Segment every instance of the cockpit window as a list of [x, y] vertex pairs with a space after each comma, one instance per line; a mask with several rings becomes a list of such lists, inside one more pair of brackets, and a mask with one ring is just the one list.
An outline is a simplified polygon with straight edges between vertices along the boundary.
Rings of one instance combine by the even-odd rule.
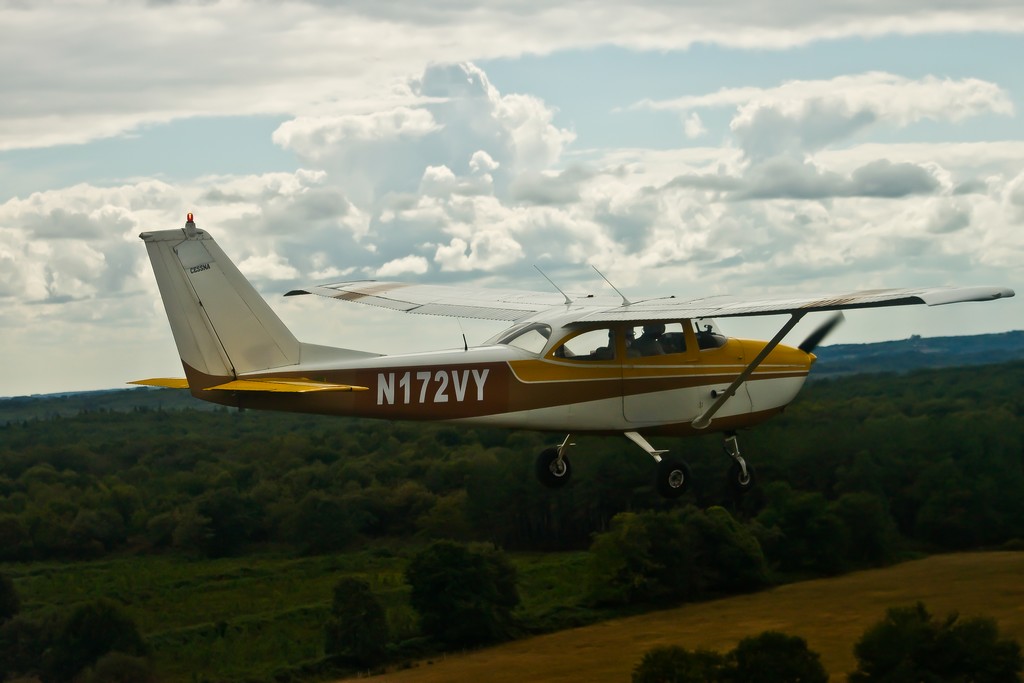
[[701, 350], [716, 349], [726, 345], [727, 339], [718, 329], [712, 320], [708, 319], [700, 319], [694, 321], [694, 329], [698, 345]]
[[510, 331], [498, 340], [498, 344], [505, 344], [519, 348], [532, 353], [539, 354], [544, 348], [551, 335], [551, 327], [546, 324], [531, 324], [521, 328], [516, 328]]
[[657, 322], [638, 326], [626, 327], [626, 342], [627, 356], [632, 358], [682, 353], [686, 351], [685, 333], [681, 322]]
[[615, 359], [615, 330], [604, 328], [584, 332], [568, 339], [555, 349], [553, 355], [557, 358], [578, 361], [609, 361]]

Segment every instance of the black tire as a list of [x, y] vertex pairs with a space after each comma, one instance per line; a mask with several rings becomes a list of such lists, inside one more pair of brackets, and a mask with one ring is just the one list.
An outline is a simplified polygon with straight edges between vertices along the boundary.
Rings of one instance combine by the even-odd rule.
[[655, 487], [658, 493], [665, 498], [672, 499], [680, 497], [686, 492], [692, 476], [689, 466], [685, 461], [669, 458], [663, 456], [656, 469], [656, 483]]
[[564, 456], [559, 462], [557, 448], [552, 447], [544, 450], [537, 456], [535, 470], [538, 481], [547, 488], [556, 489], [564, 487], [569, 481], [571, 477], [571, 466], [569, 458]]
[[751, 464], [746, 463], [747, 477], [743, 479], [742, 470], [738, 462], [734, 461], [729, 470], [728, 477], [730, 486], [735, 493], [742, 495], [747, 493], [755, 487], [755, 471]]

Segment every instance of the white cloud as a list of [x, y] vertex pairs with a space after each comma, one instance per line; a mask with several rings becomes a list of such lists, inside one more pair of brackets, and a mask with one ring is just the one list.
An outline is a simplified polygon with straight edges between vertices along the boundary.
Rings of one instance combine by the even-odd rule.
[[690, 112], [685, 118], [683, 122], [685, 135], [689, 139], [695, 139], [705, 134], [707, 130], [697, 112]]
[[279, 254], [267, 254], [258, 256], [253, 255], [246, 258], [238, 264], [239, 269], [249, 278], [259, 278], [275, 280], [291, 280], [299, 277], [300, 273]]
[[973, 78], [955, 79], [926, 76], [920, 79], [912, 79], [884, 72], [871, 72], [819, 80], [794, 80], [772, 88], [747, 87], [723, 89], [713, 93], [659, 101], [643, 100], [634, 107], [688, 112], [699, 108], [734, 107], [737, 111], [729, 126], [746, 155], [753, 159], [762, 159], [783, 153], [816, 151], [853, 136], [869, 127], [880, 124], [902, 127], [926, 119], [958, 122], [982, 114], [1013, 115], [1014, 107], [1008, 93], [996, 84]]
[[[0, 23], [6, 30], [0, 49], [0, 63], [12, 65], [0, 85], [0, 150], [74, 143], [136, 131], [142, 126], [186, 117], [261, 114], [332, 115], [384, 110], [409, 99], [396, 81], [430, 61], [449, 63], [615, 45], [634, 50], [683, 50], [698, 42], [742, 48], [782, 49], [841, 37], [1024, 31], [1024, 8], [1009, 0], [931, 2], [910, 0], [897, 4], [874, 1], [839, 5], [801, 0], [782, 5], [743, 0], [738, 3], [635, 3], [626, 8], [609, 0], [572, 0], [554, 5], [547, 3], [328, 3], [305, 1], [265, 3], [234, 0], [217, 3], [74, 0], [60, 3], [6, 3], [0, 6]], [[509, 107], [532, 105], [509, 100]]]
[[411, 255], [392, 260], [384, 264], [378, 269], [376, 274], [381, 277], [392, 277], [404, 274], [411, 274], [418, 275], [426, 273], [429, 267], [427, 260], [424, 257], [416, 255]]

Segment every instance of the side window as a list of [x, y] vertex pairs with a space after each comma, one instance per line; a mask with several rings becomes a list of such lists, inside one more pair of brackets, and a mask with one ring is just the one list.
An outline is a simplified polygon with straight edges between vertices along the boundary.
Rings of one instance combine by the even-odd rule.
[[627, 328], [627, 355], [634, 358], [638, 357], [657, 356], [682, 353], [686, 351], [685, 333], [681, 322], [669, 322], [667, 323], [653, 323]]
[[577, 361], [607, 361], [614, 360], [615, 350], [614, 331], [607, 328], [588, 331], [570, 338], [557, 347], [553, 353], [554, 357]]

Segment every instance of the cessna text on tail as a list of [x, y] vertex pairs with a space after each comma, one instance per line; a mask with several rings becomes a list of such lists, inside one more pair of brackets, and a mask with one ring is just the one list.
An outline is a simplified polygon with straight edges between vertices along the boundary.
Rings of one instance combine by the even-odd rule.
[[[143, 233], [186, 378], [141, 380], [139, 384], [188, 388], [195, 398], [236, 407], [407, 420], [423, 420], [563, 432], [568, 436], [538, 456], [537, 476], [547, 487], [563, 486], [572, 475], [568, 454], [573, 433], [623, 434], [657, 461], [657, 490], [670, 498], [684, 493], [691, 475], [685, 462], [651, 446], [646, 436], [722, 432], [726, 451], [732, 457], [731, 480], [740, 492], [752, 486], [752, 470], [741, 456], [735, 431], [756, 424], [783, 410], [798, 394], [815, 359], [812, 351], [839, 320], [836, 313], [797, 347], [782, 345], [783, 338], [807, 313], [862, 308], [991, 300], [1015, 296], [1010, 288], [988, 287], [871, 290], [831, 296], [744, 300], [724, 296], [699, 299], [661, 298], [632, 302], [623, 297], [598, 296], [572, 297], [566, 294], [368, 281], [329, 284], [291, 291], [288, 295], [311, 294], [414, 313], [508, 321], [512, 326], [480, 346], [432, 353], [386, 355], [300, 343], [208, 234], [197, 229], [190, 213], [184, 229]], [[729, 339], [720, 333], [712, 318], [787, 314], [789, 318], [770, 341]]]

